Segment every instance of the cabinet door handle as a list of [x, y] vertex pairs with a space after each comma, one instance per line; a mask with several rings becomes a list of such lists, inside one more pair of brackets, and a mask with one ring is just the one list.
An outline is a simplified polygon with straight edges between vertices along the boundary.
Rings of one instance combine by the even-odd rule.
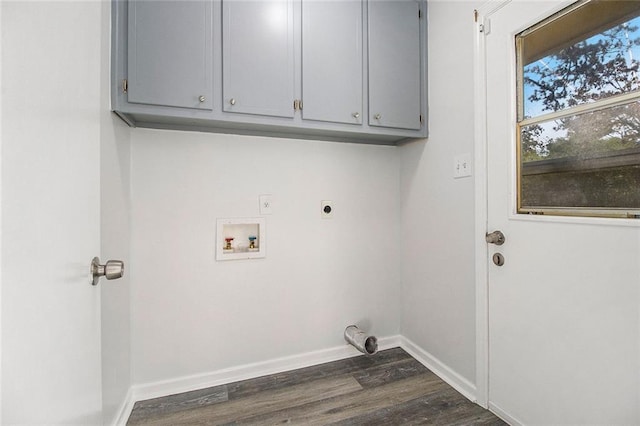
[[200, 95], [199, 98], [198, 97], [200, 103], [206, 102], [205, 101], [206, 99], [204, 95]]
[[360, 117], [360, 113], [359, 112], [355, 112], [351, 115], [356, 119], [358, 119]]
[[233, 98], [232, 97], [229, 101], [229, 102], [231, 105], [235, 105], [236, 104], [236, 100]]
[[381, 115], [382, 114], [378, 113], [374, 115], [374, 119], [379, 120], [381, 119]]

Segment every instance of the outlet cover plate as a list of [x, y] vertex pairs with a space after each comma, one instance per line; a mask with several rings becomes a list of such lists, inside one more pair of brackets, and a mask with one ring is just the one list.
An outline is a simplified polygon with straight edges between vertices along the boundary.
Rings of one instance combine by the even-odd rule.
[[259, 198], [259, 211], [261, 215], [268, 215], [272, 214], [272, 205], [273, 201], [272, 199], [272, 195], [268, 194], [264, 194], [266, 195], [260, 195]]
[[472, 176], [472, 161], [470, 153], [466, 153], [454, 157], [454, 165], [453, 178], [460, 178]]

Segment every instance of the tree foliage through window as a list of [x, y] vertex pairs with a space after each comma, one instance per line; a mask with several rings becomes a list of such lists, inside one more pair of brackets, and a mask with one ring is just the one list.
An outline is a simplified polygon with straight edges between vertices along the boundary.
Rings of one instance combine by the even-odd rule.
[[[587, 39], [566, 47], [546, 57], [524, 66], [523, 80], [524, 100], [524, 117], [527, 118], [572, 107], [640, 89], [638, 74], [640, 70], [640, 17], [619, 24]], [[623, 106], [581, 115], [577, 115], [524, 127], [521, 134], [522, 161], [526, 162], [573, 156], [584, 157], [603, 152], [640, 147], [640, 106], [636, 101]]]

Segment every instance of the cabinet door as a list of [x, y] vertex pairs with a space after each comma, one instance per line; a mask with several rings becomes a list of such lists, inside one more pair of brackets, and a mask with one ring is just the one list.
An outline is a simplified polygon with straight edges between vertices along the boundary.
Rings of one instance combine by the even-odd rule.
[[285, 117], [293, 117], [294, 85], [294, 45], [293, 4], [291, 0], [266, 1], [249, 1], [225, 0], [223, 6], [223, 111]]
[[391, 1], [374, 0], [368, 2], [369, 44], [368, 48], [369, 58], [369, 125], [408, 129], [420, 129], [421, 100], [420, 39], [419, 6], [417, 2], [409, 0]]
[[362, 2], [351, 0], [332, 1], [320, 0], [303, 0], [302, 5], [302, 98], [303, 104], [302, 115], [304, 119], [357, 124], [362, 123], [363, 102], [362, 97], [363, 55], [362, 46]]
[[134, 103], [212, 110], [212, 1], [137, 1], [133, 0], [128, 3], [128, 101]]

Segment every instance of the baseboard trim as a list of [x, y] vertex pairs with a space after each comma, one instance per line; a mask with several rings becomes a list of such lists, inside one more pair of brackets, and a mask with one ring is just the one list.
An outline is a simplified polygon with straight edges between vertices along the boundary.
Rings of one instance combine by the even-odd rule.
[[133, 392], [131, 386], [126, 395], [124, 400], [119, 409], [114, 421], [113, 426], [126, 426], [127, 421], [133, 409], [135, 402], [133, 398]]
[[525, 424], [513, 417], [507, 413], [499, 407], [489, 401], [489, 410], [493, 413], [498, 417], [507, 423], [512, 426], [522, 426]]
[[[361, 353], [351, 346], [347, 344], [331, 348], [234, 367], [201, 374], [181, 377], [173, 379], [137, 385], [131, 387], [122, 405], [115, 426], [124, 426], [132, 411], [135, 402], [234, 382], [292, 370], [353, 357], [361, 355]], [[379, 350], [390, 349], [396, 347], [400, 347], [472, 402], [476, 402], [476, 386], [410, 340], [400, 335], [378, 338]], [[522, 425], [497, 407], [491, 405], [490, 409], [499, 417], [511, 424]]]
[[413, 342], [401, 335], [400, 340], [400, 347], [425, 366], [468, 399], [474, 403], [477, 401], [475, 385], [457, 373], [452, 369], [432, 355], [418, 346]]
[[[202, 374], [180, 377], [174, 379], [132, 386], [132, 396], [133, 402], [225, 384], [306, 367], [361, 355], [362, 354], [350, 345], [345, 344], [340, 346], [286, 357], [219, 370]], [[400, 346], [401, 337], [396, 335], [378, 339], [379, 350], [389, 349]]]

